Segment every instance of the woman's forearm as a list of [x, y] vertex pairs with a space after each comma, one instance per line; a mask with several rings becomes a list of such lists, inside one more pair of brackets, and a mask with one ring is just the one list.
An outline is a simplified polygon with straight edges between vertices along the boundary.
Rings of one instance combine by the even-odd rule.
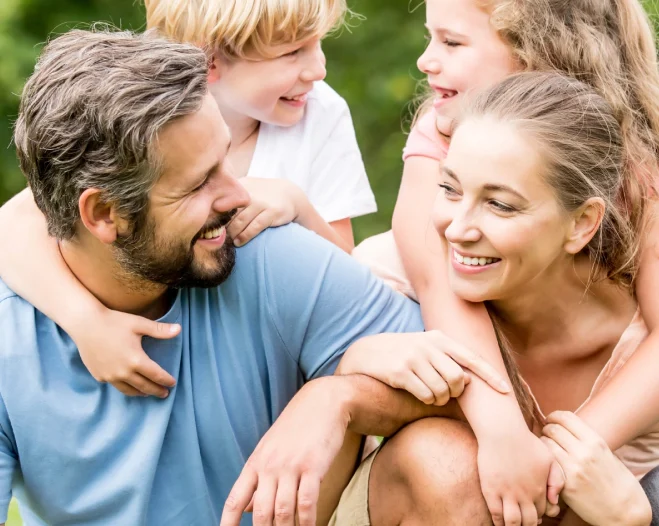
[[61, 256], [56, 239], [48, 235], [46, 221], [34, 202], [31, 192], [24, 190], [0, 208], [0, 248], [0, 276], [11, 289], [24, 298], [69, 332], [72, 326], [84, 317], [88, 317], [94, 309], [99, 309], [103, 306], [84, 288], [71, 272]]

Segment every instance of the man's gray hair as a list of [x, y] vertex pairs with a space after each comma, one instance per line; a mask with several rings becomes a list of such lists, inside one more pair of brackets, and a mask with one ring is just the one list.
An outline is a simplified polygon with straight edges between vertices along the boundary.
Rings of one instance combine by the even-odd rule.
[[202, 50], [190, 45], [171, 42], [149, 33], [142, 34], [105, 30], [84, 31], [75, 29], [51, 41], [42, 52], [32, 76], [25, 85], [15, 128], [15, 142], [21, 169], [27, 178], [37, 205], [46, 217], [50, 234], [60, 239], [69, 239], [74, 236], [80, 217], [78, 203], [80, 195], [88, 188], [100, 188], [104, 202], [115, 204], [120, 215], [134, 224], [146, 217], [149, 193], [161, 174], [160, 154], [156, 150], [157, 133], [172, 120], [198, 111], [207, 92], [207, 56]]

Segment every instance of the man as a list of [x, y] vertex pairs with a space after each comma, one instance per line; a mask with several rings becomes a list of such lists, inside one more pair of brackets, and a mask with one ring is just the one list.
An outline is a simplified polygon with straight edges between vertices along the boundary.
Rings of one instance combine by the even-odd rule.
[[[206, 85], [206, 55], [196, 48], [141, 34], [73, 31], [49, 43], [23, 93], [16, 129], [16, 144], [22, 170], [66, 262], [79, 281], [109, 308], [181, 325], [181, 334], [170, 340], [144, 340], [148, 354], [175, 377], [178, 383], [166, 399], [128, 397], [89, 376], [71, 339], [56, 324], [0, 283], [0, 520], [4, 523], [11, 494], [18, 498], [26, 524], [218, 524], [227, 495], [257, 444], [293, 398], [254, 460], [270, 458], [267, 448], [285, 436], [291, 456], [280, 455], [272, 461], [289, 462], [291, 477], [274, 488], [264, 476], [240, 482], [259, 487], [253, 503], [257, 523], [272, 521], [268, 514], [278, 502], [296, 502], [301, 524], [315, 524], [317, 491], [348, 430], [366, 434], [391, 434], [407, 422], [442, 411], [363, 376], [316, 378], [332, 373], [344, 350], [359, 337], [379, 332], [423, 330], [417, 306], [386, 288], [349, 257], [311, 233], [294, 226], [270, 230], [236, 252], [224, 229], [236, 210], [246, 205], [248, 196], [223, 163], [231, 138]], [[227, 505], [227, 521], [252, 522], [236, 505], [234, 496]], [[255, 488], [244, 487], [240, 498]]]

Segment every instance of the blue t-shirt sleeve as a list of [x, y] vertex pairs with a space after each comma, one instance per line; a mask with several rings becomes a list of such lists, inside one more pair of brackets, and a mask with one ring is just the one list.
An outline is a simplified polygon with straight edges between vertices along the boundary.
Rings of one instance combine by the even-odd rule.
[[12, 483], [17, 463], [17, 459], [12, 442], [9, 437], [6, 431], [8, 428], [8, 418], [4, 402], [0, 395], [0, 524], [6, 523], [9, 504], [12, 494]]
[[268, 306], [273, 323], [290, 355], [298, 364], [305, 380], [333, 373], [343, 353], [354, 341], [366, 335], [387, 332], [411, 332], [424, 330], [418, 304], [393, 291], [350, 256], [325, 240], [297, 225], [271, 229], [263, 244], [264, 275]]

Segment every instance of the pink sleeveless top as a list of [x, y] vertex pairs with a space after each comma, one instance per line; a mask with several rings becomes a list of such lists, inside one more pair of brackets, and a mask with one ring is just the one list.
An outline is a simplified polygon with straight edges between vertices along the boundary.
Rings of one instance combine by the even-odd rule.
[[438, 133], [436, 125], [436, 114], [434, 110], [430, 110], [419, 118], [410, 132], [406, 145], [403, 150], [403, 159], [404, 161], [413, 156], [419, 156], [441, 161], [445, 158], [448, 148], [448, 142]]

